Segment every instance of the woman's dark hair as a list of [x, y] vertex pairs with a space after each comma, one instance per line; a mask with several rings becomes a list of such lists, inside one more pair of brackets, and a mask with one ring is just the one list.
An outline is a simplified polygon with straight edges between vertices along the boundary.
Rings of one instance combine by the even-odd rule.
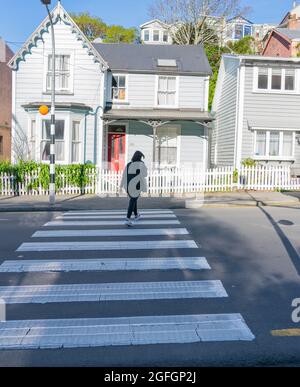
[[143, 153], [139, 151], [136, 151], [132, 159], [132, 162], [138, 162], [143, 161], [141, 160], [145, 158], [145, 157]]

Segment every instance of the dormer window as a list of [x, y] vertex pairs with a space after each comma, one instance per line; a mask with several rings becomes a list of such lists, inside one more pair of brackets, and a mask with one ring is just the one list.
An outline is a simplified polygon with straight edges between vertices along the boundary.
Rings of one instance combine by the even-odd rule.
[[115, 101], [126, 101], [127, 95], [127, 82], [126, 75], [113, 75], [112, 78], [112, 100]]

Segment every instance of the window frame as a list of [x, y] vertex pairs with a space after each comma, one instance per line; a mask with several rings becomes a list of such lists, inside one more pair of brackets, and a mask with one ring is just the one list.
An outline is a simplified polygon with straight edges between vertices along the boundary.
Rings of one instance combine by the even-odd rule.
[[[129, 80], [128, 74], [116, 73], [111, 73], [110, 88], [110, 98], [109, 102], [122, 104], [123, 103], [128, 103], [128, 78]], [[114, 99], [113, 96], [113, 77], [125, 77], [125, 98], [124, 100], [120, 99]], [[118, 88], [120, 88], [119, 85]]]
[[[179, 167], [181, 163], [181, 141], [182, 129], [181, 125], [175, 124], [174, 125], [170, 124], [166, 124], [158, 128], [157, 131], [159, 131], [159, 129], [174, 129], [176, 132], [176, 139], [177, 143], [176, 150], [176, 164], [161, 164], [159, 160], [155, 158], [156, 162], [159, 166], [160, 167], [164, 168], [165, 167]], [[156, 153], [159, 146], [158, 141], [158, 136], [156, 136], [155, 143], [155, 155], [156, 157]]]
[[4, 154], [4, 136], [2, 135], [0, 135], [0, 155], [3, 156]]
[[[81, 155], [82, 145], [81, 125], [81, 120], [76, 118], [77, 117], [72, 117], [71, 121], [71, 125], [70, 130], [71, 130], [70, 137], [70, 143], [71, 147], [70, 152], [70, 163], [73, 164], [80, 164], [80, 160], [82, 159]], [[76, 140], [73, 139], [73, 133], [74, 125], [76, 122], [79, 126], [79, 128], [78, 139]], [[74, 144], [78, 146], [78, 161], [74, 161], [73, 158], [73, 146]]]
[[[64, 159], [60, 161], [57, 157], [57, 152], [56, 155], [56, 160], [58, 164], [66, 164], [67, 162], [68, 157], [67, 151], [67, 147], [66, 147], [68, 139], [67, 133], [68, 129], [67, 120], [66, 118], [57, 118], [56, 121], [63, 121], [64, 123], [64, 139], [59, 141], [56, 137], [56, 144], [59, 143], [64, 143], [63, 150]], [[41, 120], [40, 130], [41, 132], [39, 144], [40, 148], [40, 159], [42, 163], [50, 163], [50, 160], [43, 160], [42, 153], [42, 144], [44, 143], [48, 143], [48, 141], [51, 145], [51, 137], [50, 140], [46, 139], [43, 135], [44, 123], [45, 122], [49, 121], [51, 126], [51, 119], [50, 119], [46, 117]]]
[[[272, 128], [254, 128], [254, 135], [253, 158], [257, 160], [291, 161], [295, 160], [296, 133], [296, 130], [287, 130]], [[257, 132], [266, 132], [266, 148], [265, 155], [256, 155], [257, 137]], [[270, 156], [270, 137], [272, 132], [276, 132], [279, 133], [279, 156]], [[284, 133], [292, 133], [292, 155], [287, 156], [283, 155], [283, 143]]]
[[[69, 62], [70, 70], [69, 85], [68, 89], [58, 89], [57, 86], [58, 86], [56, 81], [56, 95], [70, 95], [74, 94], [74, 52], [69, 50], [63, 51], [64, 50], [59, 50], [56, 52], [56, 56], [69, 56], [70, 58], [70, 64]], [[48, 89], [47, 86], [49, 70], [48, 68], [49, 58], [52, 54], [52, 52], [50, 51], [46, 51], [44, 55], [44, 71], [43, 90], [43, 94], [47, 94], [47, 95], [51, 94], [51, 90]]]
[[[173, 75], [167, 75], [161, 74], [156, 76], [156, 81], [155, 100], [154, 105], [156, 108], [169, 109], [177, 109], [179, 105], [179, 76]], [[175, 78], [175, 101], [174, 105], [163, 105], [159, 104], [158, 98], [159, 92], [159, 79], [162, 77], [171, 78]]]
[[[153, 29], [152, 34], [153, 38], [152, 41], [155, 42], [161, 42], [161, 31], [158, 29]], [[158, 40], [155, 40], [155, 36], [156, 34], [154, 33], [158, 32]]]
[[[289, 69], [290, 68], [278, 67], [279, 68], [273, 67], [259, 66], [255, 66], [253, 72], [253, 92], [263, 94], [290, 94], [292, 95], [300, 93], [298, 80], [299, 78], [299, 70], [295, 68]], [[281, 89], [272, 89], [272, 81], [273, 69], [281, 69]], [[258, 88], [259, 74], [259, 69], [267, 69], [267, 74], [268, 80], [267, 85], [267, 89], [262, 89]], [[286, 70], [294, 70], [294, 90], [285, 90], [286, 82]]]
[[[151, 41], [151, 30], [149, 29], [145, 29], [143, 32], [143, 41], [148, 43], [149, 42]], [[147, 32], [149, 37], [147, 41], [145, 38]]]

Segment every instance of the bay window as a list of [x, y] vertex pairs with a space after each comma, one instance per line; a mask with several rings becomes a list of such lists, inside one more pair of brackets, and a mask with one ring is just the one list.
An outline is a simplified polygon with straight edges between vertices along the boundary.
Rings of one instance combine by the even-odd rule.
[[271, 130], [272, 131], [264, 130], [256, 130], [255, 133], [255, 156], [259, 158], [273, 158], [277, 159], [284, 158], [292, 158], [294, 155], [294, 140], [295, 136], [294, 132], [287, 131]]
[[144, 33], [144, 40], [145, 42], [149, 42], [150, 40], [150, 31], [149, 30], [145, 30]]
[[164, 76], [159, 76], [158, 79], [158, 95], [157, 104], [160, 106], [175, 106], [176, 104], [176, 93], [177, 95], [176, 77]]
[[[64, 162], [65, 158], [65, 140], [64, 142], [65, 134], [65, 120], [56, 120], [55, 146], [56, 160], [59, 162]], [[41, 153], [41, 161], [50, 161], [50, 154], [51, 132], [51, 120], [43, 120], [42, 125]]]

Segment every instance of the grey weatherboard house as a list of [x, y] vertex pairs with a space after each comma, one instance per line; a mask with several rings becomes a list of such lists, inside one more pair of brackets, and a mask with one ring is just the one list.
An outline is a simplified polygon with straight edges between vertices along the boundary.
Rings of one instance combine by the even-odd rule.
[[[131, 44], [102, 44], [90, 42], [59, 2], [52, 12], [56, 37], [57, 66], [56, 73], [57, 132], [56, 159], [58, 164], [84, 163], [90, 161], [102, 168], [117, 171], [122, 170], [137, 149], [145, 154], [148, 167], [154, 162], [156, 166], [168, 166], [199, 165], [206, 167], [208, 162], [208, 126], [212, 119], [208, 110], [208, 94], [211, 69], [202, 46], [149, 45]], [[21, 157], [47, 163], [49, 159], [50, 141], [50, 116], [40, 116], [38, 109], [41, 104], [50, 105], [51, 79], [51, 38], [49, 32], [50, 23], [47, 17], [38, 27], [12, 59], [9, 64], [13, 71], [13, 88], [12, 155], [14, 161]]]
[[291, 165], [293, 174], [300, 177], [300, 121], [299, 117], [300, 95], [300, 58], [263, 57], [259, 56], [244, 56], [224, 55], [222, 59], [219, 74], [212, 110], [215, 119], [210, 141], [210, 158], [212, 166], [233, 166], [238, 167], [244, 159], [252, 158], [262, 165]]

